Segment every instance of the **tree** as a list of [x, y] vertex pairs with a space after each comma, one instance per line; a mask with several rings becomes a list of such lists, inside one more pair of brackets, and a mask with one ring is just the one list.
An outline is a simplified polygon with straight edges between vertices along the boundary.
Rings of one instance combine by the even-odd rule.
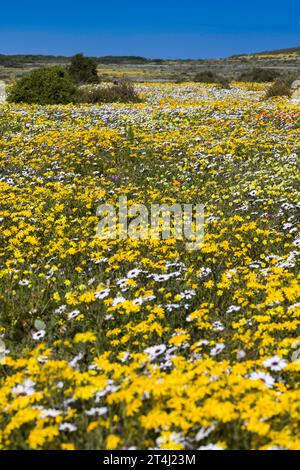
[[83, 56], [83, 54], [77, 54], [71, 58], [71, 64], [69, 67], [69, 72], [75, 83], [79, 84], [88, 83], [97, 83], [99, 80], [97, 72], [97, 63], [95, 59]]
[[58, 66], [43, 68], [37, 69], [22, 77], [13, 84], [8, 94], [8, 101], [18, 103], [22, 102], [24, 103], [48, 105], [49, 104], [65, 104], [76, 101], [77, 97], [77, 88], [74, 84], [66, 68]]

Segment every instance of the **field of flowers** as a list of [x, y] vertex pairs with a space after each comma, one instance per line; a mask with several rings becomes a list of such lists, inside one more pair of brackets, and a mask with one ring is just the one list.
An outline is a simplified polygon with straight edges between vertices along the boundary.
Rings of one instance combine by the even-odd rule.
[[[300, 360], [300, 236], [299, 231], [300, 107], [287, 100], [263, 101], [264, 88], [259, 85], [235, 84], [230, 91], [193, 84], [145, 84], [138, 87], [145, 102], [131, 105], [75, 106], [35, 106], [0, 104], [0, 395], [0, 449], [7, 449], [300, 449]], [[102, 240], [96, 237], [97, 205], [106, 202], [116, 203], [125, 194], [130, 203], [201, 203], [205, 205], [205, 243], [200, 251], [188, 251], [181, 240]]]

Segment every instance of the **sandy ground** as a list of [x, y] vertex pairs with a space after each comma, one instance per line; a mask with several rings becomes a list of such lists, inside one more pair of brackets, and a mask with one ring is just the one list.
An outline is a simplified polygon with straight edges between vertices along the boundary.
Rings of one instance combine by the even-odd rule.
[[0, 81], [0, 102], [4, 102], [6, 98], [5, 87], [5, 82], [1, 80]]

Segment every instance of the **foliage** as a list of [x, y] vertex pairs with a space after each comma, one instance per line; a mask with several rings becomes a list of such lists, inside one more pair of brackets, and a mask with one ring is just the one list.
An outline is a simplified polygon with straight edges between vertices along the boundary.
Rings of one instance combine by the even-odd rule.
[[221, 87], [226, 89], [230, 88], [230, 85], [228, 80], [224, 77], [210, 70], [205, 70], [207, 71], [198, 72], [194, 78], [195, 83], [196, 82], [203, 83], [215, 83], [221, 85]]
[[76, 101], [77, 97], [77, 89], [65, 68], [58, 66], [53, 67], [37, 69], [25, 75], [16, 81], [8, 91], [8, 102], [22, 103], [39, 104], [45, 105], [48, 104], [65, 104]]
[[255, 82], [259, 83], [268, 82], [272, 82], [278, 78], [281, 74], [281, 73], [276, 70], [268, 68], [255, 68], [242, 72], [238, 79], [239, 81], [250, 82]]
[[77, 54], [72, 57], [70, 65], [68, 69], [71, 77], [73, 78], [74, 82], [78, 84], [89, 83], [98, 83], [99, 79], [97, 72], [97, 63], [95, 59], [88, 57], [83, 56], [83, 54]]
[[274, 97], [280, 97], [285, 96], [289, 97], [293, 94], [289, 86], [285, 83], [281, 81], [276, 81], [267, 91], [265, 96], [266, 100]]
[[90, 103], [94, 104], [99, 103], [112, 103], [116, 102], [125, 103], [136, 103], [141, 101], [133, 85], [129, 82], [125, 81], [120, 81], [122, 82], [117, 82], [109, 86], [85, 87], [80, 88], [80, 92], [79, 101], [85, 103]]

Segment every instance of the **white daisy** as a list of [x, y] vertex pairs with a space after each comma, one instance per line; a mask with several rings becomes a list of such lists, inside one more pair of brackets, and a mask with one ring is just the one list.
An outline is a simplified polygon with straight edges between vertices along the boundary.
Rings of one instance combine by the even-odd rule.
[[45, 330], [40, 330], [32, 334], [32, 336], [35, 341], [39, 341], [41, 339], [45, 336], [46, 332]]
[[93, 416], [96, 415], [101, 416], [107, 413], [108, 409], [107, 407], [101, 407], [97, 408], [91, 408], [90, 410], [86, 410], [86, 414], [89, 416]]
[[127, 278], [132, 279], [137, 277], [142, 271], [139, 269], [137, 268], [132, 270], [127, 273]]
[[66, 431], [73, 432], [77, 430], [77, 427], [74, 425], [70, 423], [61, 423], [59, 426], [59, 430], [62, 431]]
[[249, 378], [254, 381], [259, 380], [265, 383], [265, 385], [269, 387], [270, 389], [273, 386], [275, 381], [273, 377], [268, 374], [258, 371], [260, 372], [254, 372], [250, 374]]
[[146, 348], [144, 352], [149, 355], [150, 360], [154, 359], [165, 352], [166, 348], [167, 347], [163, 344], [159, 345], [158, 345]]
[[222, 343], [217, 343], [215, 347], [211, 349], [210, 355], [213, 356], [215, 356], [219, 354], [225, 347], [226, 346]]
[[107, 297], [109, 295], [110, 291], [110, 289], [108, 288], [105, 289], [95, 293], [95, 298], [99, 299], [103, 299]]
[[263, 362], [263, 365], [273, 371], [279, 371], [283, 369], [287, 366], [287, 362], [278, 356], [274, 356], [268, 359]]
[[78, 310], [74, 310], [68, 314], [68, 319], [70, 320], [76, 318], [80, 313], [80, 311]]

